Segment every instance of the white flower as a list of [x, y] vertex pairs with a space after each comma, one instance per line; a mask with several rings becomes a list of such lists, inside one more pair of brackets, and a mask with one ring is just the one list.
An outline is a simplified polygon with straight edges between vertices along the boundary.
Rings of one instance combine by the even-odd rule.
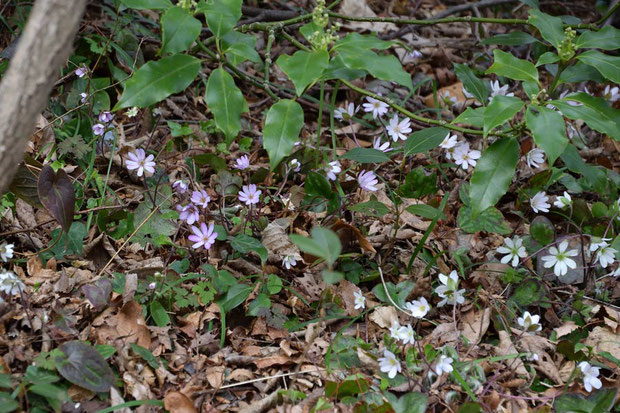
[[612, 238], [604, 238], [592, 237], [590, 241], [590, 246], [589, 248], [591, 252], [593, 252], [603, 247], [609, 246], [608, 241], [612, 240], [610, 239]]
[[499, 80], [490, 81], [491, 91], [489, 98], [489, 101], [491, 101], [493, 97], [497, 95], [510, 96], [514, 96], [514, 93], [508, 93], [507, 94], [509, 85], [505, 85], [500, 87]]
[[366, 305], [365, 304], [366, 299], [363, 294], [361, 290], [354, 292], [354, 297], [355, 309], [361, 309], [361, 310], [365, 309]]
[[476, 97], [473, 94], [469, 93], [465, 87], [463, 87], [462, 90], [464, 96], [468, 99], [473, 99]]
[[88, 93], [83, 92], [81, 93], [80, 94], [80, 102], [83, 104], [87, 104], [89, 95], [88, 94]]
[[126, 111], [125, 113], [129, 118], [133, 118], [133, 117], [137, 116], [139, 109], [139, 108], [134, 106]]
[[399, 340], [400, 339], [399, 335], [399, 331], [401, 327], [400, 323], [398, 321], [394, 321], [389, 329], [390, 333], [390, 337], [394, 339]]
[[477, 159], [479, 159], [481, 155], [480, 151], [476, 150], [470, 150], [469, 144], [464, 144], [457, 147], [452, 155], [455, 163], [465, 170], [468, 170], [470, 166], [475, 167], [477, 163]]
[[444, 149], [448, 149], [453, 148], [458, 145], [458, 139], [457, 135], [451, 135], [449, 131], [444, 139], [440, 144], [439, 146]]
[[0, 244], [0, 259], [5, 262], [6, 262], [13, 257], [14, 248], [14, 244], [11, 244], [4, 242]]
[[373, 143], [373, 148], [377, 150], [379, 150], [383, 152], [388, 152], [392, 150], [390, 147], [390, 143], [389, 141], [382, 144], [381, 142], [381, 138], [378, 136], [374, 138]]
[[614, 271], [607, 275], [610, 275], [617, 278], [618, 277], [620, 276], [620, 266], [618, 266]]
[[526, 355], [526, 359], [529, 361], [538, 361], [539, 359], [539, 357], [537, 353], [529, 353]]
[[388, 109], [388, 105], [383, 102], [371, 97], [366, 97], [367, 103], [363, 103], [363, 108], [365, 112], [372, 112], [374, 118], [380, 117], [387, 113]]
[[544, 152], [542, 149], [538, 148], [534, 148], [526, 154], [526, 162], [529, 167], [533, 169], [537, 169], [543, 162], [544, 164]]
[[[469, 148], [469, 144], [466, 142], [460, 142], [456, 141], [455, 145], [449, 147], [444, 150], [446, 151], [445, 155], [448, 160], [454, 159], [454, 153], [458, 150], [470, 149]], [[467, 148], [462, 148], [465, 147]]]
[[550, 204], [548, 203], [549, 197], [543, 192], [538, 192], [535, 196], [530, 199], [530, 205], [533, 211], [537, 213], [540, 211], [545, 212], [549, 212]]
[[444, 355], [441, 355], [434, 368], [435, 373], [439, 375], [442, 375], [445, 371], [445, 373], [449, 373], [453, 371], [453, 365], [452, 367], [453, 359]]
[[596, 256], [596, 260], [598, 261], [602, 268], [606, 268], [609, 265], [614, 263], [617, 250], [609, 246], [603, 246], [597, 251]]
[[420, 51], [416, 50], [414, 50], [410, 52], [410, 54], [411, 58], [415, 59], [419, 59], [419, 58], [423, 57], [423, 55]]
[[242, 170], [249, 168], [250, 164], [250, 163], [249, 159], [247, 155], [243, 155], [237, 159], [234, 167], [237, 169]]
[[584, 376], [583, 379], [584, 386], [587, 392], [591, 392], [593, 388], [598, 389], [602, 388], [602, 382], [598, 377], [600, 373], [599, 371], [600, 367], [595, 367], [591, 365], [586, 361], [582, 361], [578, 365], [580, 369]]
[[291, 159], [293, 160], [289, 161], [289, 166], [293, 171], [294, 172], [299, 172], [300, 170], [301, 165], [299, 161], [296, 159]]
[[576, 269], [576, 262], [568, 257], [577, 256], [579, 252], [575, 249], [567, 251], [568, 245], [568, 241], [565, 240], [560, 244], [558, 248], [552, 246], [548, 249], [550, 254], [541, 258], [544, 262], [544, 267], [547, 268], [554, 267], [554, 272], [557, 277], [567, 274], [568, 268]]
[[439, 97], [443, 105], [452, 107], [453, 106], [458, 102], [456, 97], [452, 96], [451, 95], [449, 91], [446, 91], [442, 93], [444, 94], [440, 94]]
[[514, 237], [514, 240], [509, 238], [504, 238], [504, 243], [506, 247], [502, 246], [497, 248], [497, 252], [501, 254], [508, 254], [501, 258], [501, 263], [505, 264], [511, 261], [511, 265], [514, 267], [518, 267], [519, 259], [521, 258], [525, 258], [527, 255], [525, 247], [523, 245], [523, 240], [519, 237]]
[[360, 107], [355, 107], [354, 103], [350, 102], [346, 107], [341, 107], [337, 108], [334, 112], [334, 116], [336, 119], [343, 120], [348, 120], [352, 119], [359, 108]]
[[457, 272], [453, 270], [448, 276], [440, 273], [439, 275], [439, 279], [442, 285], [436, 287], [435, 292], [442, 300], [438, 303], [438, 307], [441, 307], [447, 304], [455, 305], [464, 303], [465, 300], [463, 294], [465, 291], [464, 289], [458, 290], [458, 286], [459, 280]]
[[522, 327], [526, 332], [534, 332], [542, 330], [542, 326], [540, 323], [540, 316], [531, 314], [526, 310], [521, 318], [520, 316], [517, 320], [518, 325]]
[[152, 282], [148, 284], [148, 288], [151, 290], [152, 290], [156, 289], [157, 285], [157, 283], [156, 282]]
[[554, 203], [555, 206], [561, 209], [563, 209], [571, 205], [572, 203], [572, 199], [569, 194], [565, 191], [564, 190], [564, 195], [562, 196], [557, 197], [556, 201]]
[[19, 295], [24, 288], [24, 284], [13, 272], [9, 271], [0, 270], [0, 293], [4, 293], [8, 295]]
[[409, 324], [406, 326], [402, 326], [398, 331], [398, 336], [403, 342], [403, 344], [414, 344], [415, 342], [415, 334], [413, 329], [411, 325]]
[[375, 185], [379, 184], [373, 171], [368, 171], [362, 170], [358, 176], [358, 182], [360, 186], [363, 190], [370, 191], [377, 191]]
[[126, 166], [128, 170], [133, 170], [137, 169], [137, 176], [140, 177], [144, 174], [147, 176], [152, 175], [155, 171], [154, 167], [156, 166], [154, 161], [154, 157], [151, 153], [147, 156], [143, 149], [139, 148], [132, 152], [128, 153], [128, 158], [129, 158], [126, 162]]
[[395, 143], [400, 139], [403, 140], [408, 140], [406, 135], [412, 132], [410, 125], [410, 118], [404, 118], [400, 123], [396, 114], [394, 117], [390, 119], [389, 124], [386, 128], [387, 132], [392, 138]]
[[294, 256], [290, 255], [286, 255], [282, 260], [282, 265], [288, 270], [289, 270], [293, 267], [296, 266], [296, 260]]
[[620, 99], [620, 92], [619, 88], [615, 85], [612, 89], [608, 84], [605, 88], [603, 95], [605, 99], [612, 103]]
[[334, 182], [337, 178], [337, 174], [341, 172], [341, 166], [339, 162], [340, 161], [333, 161], [328, 163], [327, 176], [328, 180], [334, 180]]
[[401, 372], [402, 368], [400, 363], [392, 352], [385, 350], [384, 353], [384, 357], [378, 359], [381, 372], [387, 373], [389, 378], [395, 378], [396, 374]]
[[425, 298], [423, 296], [417, 300], [411, 301], [413, 302], [406, 303], [406, 309], [411, 312], [411, 314], [413, 317], [421, 319], [428, 313], [431, 307]]

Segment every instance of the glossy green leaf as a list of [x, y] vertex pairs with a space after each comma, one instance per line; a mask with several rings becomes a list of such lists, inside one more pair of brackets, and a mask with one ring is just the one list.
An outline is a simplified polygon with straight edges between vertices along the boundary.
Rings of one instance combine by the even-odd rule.
[[531, 9], [529, 12], [530, 15], [528, 21], [539, 30], [543, 38], [557, 49], [559, 49], [561, 43], [564, 37], [564, 31], [562, 19], [557, 17], [546, 14], [537, 9]]
[[160, 363], [157, 357], [156, 358], [150, 350], [135, 343], [131, 343], [130, 346], [133, 351], [145, 361], [154, 369], [158, 369], [160, 367]]
[[555, 238], [555, 229], [552, 222], [546, 217], [542, 215], [539, 215], [534, 218], [530, 224], [530, 234], [534, 240], [535, 240], [541, 245], [549, 245]]
[[471, 207], [464, 204], [459, 210], [457, 218], [458, 227], [467, 233], [475, 233], [480, 231], [484, 231], [492, 233], [497, 233], [501, 235], [507, 235], [512, 232], [510, 227], [505, 220], [501, 212], [496, 207], [489, 207], [474, 218], [472, 218]]
[[197, 38], [201, 31], [202, 23], [191, 15], [184, 9], [180, 7], [170, 7], [164, 14], [161, 19], [162, 35], [162, 43], [161, 54], [170, 54], [185, 51]]
[[528, 61], [516, 58], [512, 54], [504, 52], [498, 49], [494, 49], [494, 63], [486, 72], [486, 74], [493, 73], [498, 75], [507, 77], [511, 79], [525, 81], [530, 80], [538, 82], [538, 72], [534, 64]]
[[299, 96], [305, 91], [307, 87], [319, 80], [323, 72], [329, 66], [329, 56], [326, 50], [311, 51], [311, 52], [300, 50], [291, 55], [282, 55], [277, 59], [276, 64], [284, 71], [294, 84], [297, 96]]
[[227, 313], [241, 304], [248, 298], [249, 294], [253, 291], [254, 287], [252, 285], [248, 285], [240, 283], [231, 286], [224, 297], [220, 300], [218, 302], [223, 311]]
[[260, 241], [254, 238], [244, 234], [239, 234], [233, 238], [230, 242], [231, 247], [237, 251], [243, 254], [247, 254], [251, 251], [255, 252], [260, 258], [263, 264], [266, 262], [268, 254], [267, 250]]
[[319, 227], [314, 227], [311, 232], [311, 238], [307, 238], [296, 234], [290, 235], [290, 240], [304, 252], [325, 260], [330, 266], [333, 265], [340, 255], [342, 248], [340, 240], [334, 232], [328, 229]]
[[474, 109], [469, 107], [450, 123], [455, 124], [465, 124], [473, 126], [478, 128], [482, 128], [484, 124], [484, 115], [486, 108], [482, 107]]
[[173, 94], [185, 90], [195, 79], [200, 69], [200, 60], [192, 56], [181, 54], [177, 54], [163, 58], [158, 61], [150, 61], [139, 68], [125, 84], [125, 89], [119, 101], [114, 107], [112, 111], [134, 106], [141, 107], [146, 107], [162, 100]]
[[[601, 98], [591, 96], [585, 93], [576, 93], [562, 99], [549, 102], [560, 110], [565, 117], [575, 120], [581, 119], [591, 128], [597, 131], [608, 135], [615, 140], [620, 140], [620, 111], [609, 106], [605, 100]], [[568, 101], [574, 101], [582, 103], [584, 105], [575, 106], [568, 103]]]
[[459, 79], [462, 83], [464, 87], [469, 93], [474, 95], [482, 104], [486, 104], [488, 99], [489, 93], [486, 85], [484, 81], [478, 78], [471, 69], [467, 66], [463, 64], [454, 63], [454, 67], [455, 73]]
[[[406, 207], [406, 211], [412, 214], [420, 216], [424, 218], [430, 219], [434, 219], [440, 212], [437, 208], [424, 204], [417, 204]], [[441, 219], [445, 219], [445, 215], [441, 214]]]
[[224, 68], [218, 68], [211, 73], [207, 82], [205, 97], [207, 105], [214, 115], [215, 123], [218, 128], [223, 131], [226, 136], [226, 142], [230, 145], [241, 129], [241, 114], [250, 110], [240, 90], [236, 85], [231, 75]]
[[503, 138], [496, 141], [483, 152], [474, 170], [471, 180], [469, 193], [471, 202], [472, 216], [474, 218], [489, 207], [495, 205], [499, 200], [507, 191], [514, 175], [516, 166], [519, 158], [519, 147], [518, 143], [515, 139], [507, 138]]
[[577, 48], [595, 48], [605, 50], [613, 50], [620, 49], [620, 30], [610, 25], [608, 25], [597, 31], [592, 31], [588, 30], [583, 32], [577, 39], [575, 43]]
[[349, 48], [368, 49], [385, 50], [392, 46], [395, 43], [383, 40], [374, 35], [364, 35], [357, 33], [350, 33], [337, 41], [334, 46], [334, 50], [337, 50], [341, 48]]
[[431, 127], [433, 128], [428, 128], [415, 132], [409, 136], [405, 144], [404, 151], [405, 157], [413, 154], [420, 153], [436, 148], [444, 139], [449, 132], [448, 129], [441, 127]]
[[283, 99], [271, 106], [266, 115], [263, 136], [263, 145], [269, 156], [271, 170], [274, 170], [285, 157], [290, 155], [298, 138], [304, 122], [304, 113], [302, 108], [296, 101], [292, 100]]
[[593, 67], [599, 71], [604, 77], [616, 83], [620, 83], [620, 57], [608, 55], [594, 50], [589, 50], [577, 56], [577, 59], [584, 63]]
[[514, 97], [499, 95], [493, 97], [491, 102], [484, 112], [484, 126], [483, 130], [485, 136], [496, 127], [504, 124], [508, 121], [513, 118], [516, 113], [519, 112], [524, 105], [524, 103], [521, 99]]
[[558, 62], [560, 58], [556, 53], [550, 52], [544, 52], [538, 59], [536, 63], [536, 67], [538, 67], [542, 65], [550, 64]]
[[330, 185], [327, 179], [322, 175], [316, 172], [311, 171], [307, 174], [304, 187], [307, 195], [311, 197], [322, 197], [328, 199], [334, 194]]
[[59, 348], [61, 352], [54, 360], [56, 368], [63, 377], [70, 382], [86, 389], [96, 392], [108, 392], [115, 383], [114, 373], [99, 352], [91, 346], [85, 343], [78, 341], [73, 341], [62, 344]]
[[222, 50], [232, 61], [236, 65], [245, 61], [249, 60], [255, 63], [260, 63], [261, 60], [259, 55], [255, 49], [256, 43], [256, 37], [250, 34], [242, 33], [232, 30], [222, 37]]
[[396, 401], [390, 403], [395, 413], [423, 413], [427, 411], [428, 401], [428, 397], [426, 394], [419, 392], [414, 392], [410, 391], [410, 392], [405, 393]]
[[363, 49], [346, 45], [338, 49], [339, 55], [342, 59], [345, 65], [350, 69], [359, 70], [363, 70], [380, 80], [393, 81], [410, 89], [413, 87], [410, 74], [404, 71], [401, 63], [395, 56], [389, 55], [380, 55], [369, 49]]
[[165, 309], [159, 301], [152, 301], [149, 307], [151, 316], [155, 322], [159, 327], [163, 327], [167, 326], [170, 322], [170, 317]]
[[343, 157], [343, 158], [355, 161], [361, 163], [369, 163], [373, 164], [385, 162], [389, 161], [390, 157], [384, 152], [376, 149], [370, 148], [358, 148], [360, 147], [349, 150]]
[[531, 130], [535, 143], [544, 150], [548, 158], [548, 165], [552, 166], [557, 158], [563, 153], [569, 141], [567, 136], [563, 117], [556, 111], [545, 107], [530, 105], [527, 110], [526, 115], [526, 125]]
[[523, 45], [533, 43], [538, 41], [536, 38], [525, 32], [516, 31], [508, 33], [496, 35], [482, 40], [481, 43], [485, 45], [501, 45], [512, 46]]
[[611, 412], [617, 395], [618, 389], [610, 389], [604, 388], [586, 396], [581, 394], [567, 393], [560, 396], [554, 401], [554, 407], [555, 411], [560, 412], [599, 413]]
[[168, 0], [122, 0], [121, 3], [128, 8], [137, 9], [163, 10], [167, 10], [168, 8], [172, 7], [172, 3]]
[[570, 66], [566, 69], [560, 74], [559, 83], [577, 83], [587, 81], [591, 81], [601, 83], [605, 81], [604, 76], [597, 70], [593, 67], [579, 61], [574, 64]]
[[196, 12], [201, 13], [205, 13], [207, 23], [209, 28], [215, 36], [220, 38], [229, 32], [232, 31], [241, 16], [241, 10], [242, 0], [201, 0], [196, 9]]

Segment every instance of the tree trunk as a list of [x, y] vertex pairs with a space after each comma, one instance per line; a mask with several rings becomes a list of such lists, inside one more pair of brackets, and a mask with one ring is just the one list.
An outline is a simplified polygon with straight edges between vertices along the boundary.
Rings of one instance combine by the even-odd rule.
[[61, 69], [69, 55], [87, 0], [37, 0], [33, 7], [25, 29], [21, 36], [16, 51], [0, 84], [0, 195], [6, 191], [23, 156], [24, 150], [33, 131], [38, 116], [47, 104], [48, 97]]

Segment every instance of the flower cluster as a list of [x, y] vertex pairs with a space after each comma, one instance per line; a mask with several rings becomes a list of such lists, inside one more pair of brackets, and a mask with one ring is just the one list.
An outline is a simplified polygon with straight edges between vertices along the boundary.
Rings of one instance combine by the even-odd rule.
[[471, 167], [475, 167], [481, 155], [480, 151], [471, 149], [469, 143], [465, 141], [459, 141], [457, 135], [451, 135], [449, 132], [439, 146], [446, 151], [445, 157], [449, 160], [453, 160], [456, 165], [467, 171]]
[[95, 123], [92, 128], [93, 134], [96, 136], [103, 136], [106, 132], [113, 121], [114, 117], [109, 111], [102, 111], [98, 116], [98, 123]]
[[[24, 283], [13, 272], [0, 269], [0, 303], [4, 302], [3, 301], [2, 295], [11, 296], [19, 296], [24, 289]], [[7, 262], [14, 257], [14, 244], [3, 242], [0, 245], [0, 260], [3, 262]]]

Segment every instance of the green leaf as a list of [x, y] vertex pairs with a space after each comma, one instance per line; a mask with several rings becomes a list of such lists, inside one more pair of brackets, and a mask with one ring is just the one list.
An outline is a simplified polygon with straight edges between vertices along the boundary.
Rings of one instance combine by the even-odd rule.
[[116, 111], [128, 107], [136, 106], [142, 108], [158, 102], [175, 93], [183, 91], [190, 85], [197, 75], [200, 69], [200, 60], [192, 56], [181, 54], [177, 54], [163, 58], [158, 61], [150, 61], [139, 68], [125, 84], [125, 89], [119, 101], [111, 111]]
[[407, 392], [399, 398], [396, 402], [392, 402], [391, 405], [395, 413], [423, 413], [426, 411], [428, 403], [428, 396], [422, 393], [418, 392]]
[[340, 281], [344, 279], [344, 274], [340, 272], [336, 271], [331, 271], [325, 268], [322, 272], [323, 281], [327, 284], [330, 285], [336, 284]]
[[597, 69], [604, 77], [616, 83], [620, 83], [620, 57], [608, 55], [602, 53], [594, 50], [589, 50], [577, 56], [578, 60]]
[[8, 374], [0, 373], [0, 388], [2, 388], [9, 389], [13, 387], [12, 377]]
[[592, 81], [600, 83], [604, 82], [605, 80], [604, 76], [601, 75], [599, 71], [592, 67], [581, 62], [576, 62], [576, 63], [564, 70], [561, 74], [559, 80], [560, 83], [577, 83], [587, 81]]
[[340, 48], [359, 49], [361, 50], [366, 49], [372, 49], [383, 50], [387, 49], [393, 45], [393, 42], [381, 40], [376, 35], [364, 35], [353, 32], [355, 33], [350, 33], [337, 41], [334, 45], [334, 50], [339, 50]]
[[350, 46], [352, 45], [341, 45], [338, 52], [344, 63], [348, 68], [356, 70], [363, 70], [380, 80], [393, 81], [410, 89], [413, 88], [411, 77], [403, 68], [401, 63], [395, 56], [389, 55], [379, 55], [371, 50]]
[[509, 120], [513, 118], [516, 113], [519, 112], [524, 105], [524, 102], [520, 99], [515, 97], [496, 95], [493, 98], [484, 113], [484, 135], [487, 136], [491, 130], [498, 126], [501, 126]]
[[165, 54], [175, 53], [185, 51], [197, 38], [201, 31], [202, 23], [191, 15], [184, 9], [180, 7], [170, 7], [164, 14], [161, 19], [162, 35], [162, 47], [160, 53]]
[[415, 132], [408, 137], [404, 147], [404, 155], [407, 156], [418, 153], [422, 153], [435, 148], [441, 143], [449, 132], [448, 129], [441, 127], [431, 127], [433, 128], [428, 128]]
[[549, 219], [542, 215], [538, 215], [532, 221], [530, 225], [530, 234], [532, 238], [542, 245], [549, 245], [555, 238], [555, 231], [554, 227], [552, 223]]
[[304, 187], [308, 196], [315, 197], [324, 197], [322, 198], [330, 199], [334, 193], [331, 188], [330, 184], [324, 176], [315, 172], [309, 172], [306, 178]]
[[61, 352], [56, 356], [55, 361], [56, 368], [63, 377], [70, 382], [86, 389], [96, 392], [108, 392], [115, 383], [114, 373], [99, 352], [89, 345], [83, 342], [76, 341], [72, 341], [62, 344], [59, 348]]
[[219, 300], [219, 305], [226, 314], [241, 304], [245, 301], [254, 288], [252, 285], [248, 285], [239, 283], [232, 286], [227, 292], [223, 299]]
[[420, 198], [427, 195], [435, 194], [437, 191], [437, 174], [433, 173], [427, 174], [423, 167], [419, 166], [411, 170], [407, 175], [403, 184], [398, 187], [396, 192], [399, 195], [406, 198]]
[[271, 307], [271, 301], [268, 296], [264, 293], [260, 293], [256, 298], [249, 303], [248, 310], [248, 314], [253, 316], [257, 316], [261, 315], [262, 311]]
[[239, 64], [247, 60], [257, 63], [261, 62], [260, 56], [255, 49], [256, 43], [256, 37], [250, 34], [242, 33], [232, 30], [222, 37], [222, 51], [229, 56], [229, 57], [235, 65]]
[[159, 327], [163, 327], [167, 326], [170, 322], [170, 317], [165, 309], [159, 301], [152, 301], [149, 307], [151, 316], [155, 322]]
[[503, 138], [495, 142], [484, 151], [479, 159], [475, 168], [471, 179], [469, 196], [470, 195], [472, 211], [472, 218], [476, 218], [480, 213], [489, 207], [495, 205], [500, 198], [505, 194], [509, 187], [519, 158], [519, 147], [518, 143], [515, 139]]
[[481, 231], [484, 231], [492, 233], [498, 233], [501, 235], [506, 235], [511, 233], [511, 229], [506, 222], [501, 212], [496, 207], [490, 207], [483, 211], [476, 217], [472, 219], [471, 207], [464, 205], [459, 210], [457, 220], [458, 225], [465, 233], [473, 233]]
[[50, 406], [49, 407], [54, 411], [59, 411], [63, 403], [69, 400], [69, 398], [66, 390], [62, 387], [45, 383], [47, 384], [34, 384], [28, 388], [29, 392], [40, 395], [46, 399]]
[[168, 0], [122, 0], [121, 3], [128, 8], [137, 9], [163, 10], [167, 10], [168, 8], [172, 7], [172, 3]]
[[455, 124], [466, 124], [471, 125], [478, 128], [482, 128], [484, 123], [484, 113], [487, 108], [483, 107], [473, 109], [469, 107], [450, 123]]
[[613, 407], [618, 390], [603, 388], [586, 397], [580, 394], [563, 394], [556, 399], [553, 406], [556, 412], [565, 412], [570, 413], [574, 412], [579, 413], [603, 413], [610, 412]]
[[272, 172], [278, 166], [282, 159], [291, 154], [294, 144], [298, 139], [300, 132], [304, 122], [304, 112], [300, 105], [294, 100], [283, 99], [271, 106], [266, 115], [263, 136], [263, 145], [269, 156], [270, 160], [270, 165]]
[[545, 107], [530, 105], [527, 110], [526, 115], [526, 125], [531, 130], [535, 143], [544, 150], [548, 158], [548, 165], [552, 166], [557, 158], [563, 153], [569, 141], [567, 136], [563, 117], [556, 111]]
[[6, 392], [0, 392], [0, 413], [9, 413], [14, 411], [18, 409], [20, 405], [17, 401], [12, 398], [10, 393]]
[[536, 64], [536, 67], [543, 65], [559, 62], [560, 58], [556, 53], [550, 52], [546, 52], [539, 56], [539, 57]]
[[334, 232], [328, 229], [319, 227], [314, 227], [311, 232], [311, 238], [307, 238], [296, 234], [290, 235], [291, 241], [301, 249], [302, 251], [323, 259], [331, 266], [335, 263], [339, 256], [342, 248], [340, 240]]
[[577, 39], [575, 43], [577, 48], [595, 48], [605, 50], [615, 50], [620, 48], [620, 30], [610, 25], [608, 25], [598, 31], [592, 31], [588, 30], [583, 32]]
[[409, 294], [413, 289], [415, 285], [412, 281], [408, 280], [407, 281], [401, 282], [395, 285], [391, 282], [387, 282], [384, 288], [384, 285], [380, 283], [375, 286], [372, 291], [375, 296], [381, 301], [388, 304], [391, 304], [391, 300], [390, 300], [386, 293], [386, 289], [393, 301], [400, 306], [403, 307], [405, 306], [405, 301]]
[[383, 203], [377, 200], [377, 198], [373, 195], [371, 195], [371, 199], [366, 202], [353, 205], [348, 208], [349, 210], [362, 213], [366, 215], [377, 217], [383, 217], [390, 212], [390, 208]]
[[529, 17], [528, 22], [537, 28], [540, 32], [543, 38], [550, 43], [557, 49], [559, 49], [561, 43], [564, 38], [564, 31], [562, 19], [557, 17], [546, 14], [537, 9], [531, 9], [529, 12], [530, 16]]
[[376, 149], [370, 148], [363, 148], [360, 147], [349, 150], [342, 158], [355, 161], [361, 163], [369, 163], [374, 164], [386, 162], [390, 160], [390, 157], [384, 152]]
[[224, 68], [218, 68], [210, 74], [206, 87], [205, 98], [207, 105], [214, 115], [215, 123], [218, 128], [223, 131], [226, 136], [226, 142], [230, 145], [241, 129], [241, 114], [250, 110], [240, 90], [236, 85], [231, 75]]
[[252, 251], [257, 253], [261, 259], [261, 263], [265, 264], [268, 254], [267, 250], [260, 241], [254, 238], [244, 234], [240, 234], [233, 238], [230, 243], [231, 247], [242, 254], [246, 254]]
[[103, 358], [107, 360], [109, 358], [116, 353], [116, 349], [114, 346], [110, 345], [100, 344], [102, 345], [96, 345], [94, 346], [95, 348]]
[[196, 13], [205, 13], [207, 23], [209, 28], [216, 37], [220, 38], [232, 30], [240, 18], [241, 16], [241, 10], [242, 0], [201, 0], [196, 8]]
[[516, 31], [508, 33], [496, 35], [482, 40], [480, 44], [487, 45], [497, 45], [516, 46], [528, 44], [533, 43], [539, 41], [529, 34], [524, 32]]
[[[406, 207], [406, 211], [424, 218], [430, 219], [434, 219], [438, 215], [440, 211], [436, 208], [425, 204], [417, 204], [415, 205], [411, 205]], [[446, 218], [442, 213], [440, 219], [444, 219]]]
[[294, 84], [297, 96], [301, 96], [308, 86], [319, 80], [323, 72], [329, 66], [329, 56], [326, 50], [319, 50], [310, 52], [299, 50], [291, 56], [287, 55], [282, 55], [277, 59], [276, 64], [284, 71]]
[[130, 344], [132, 350], [150, 365], [153, 369], [158, 369], [160, 366], [159, 360], [154, 356], [150, 350], [134, 343]]
[[469, 67], [463, 64], [454, 63], [454, 67], [455, 73], [467, 91], [475, 96], [480, 103], [486, 104], [489, 94], [487, 87], [483, 80], [479, 79]]
[[532, 81], [538, 82], [538, 72], [534, 64], [528, 61], [516, 58], [512, 54], [504, 52], [498, 49], [494, 49], [494, 63], [486, 72], [486, 74], [493, 73], [498, 75], [507, 77], [511, 79], [525, 81], [531, 80]]
[[274, 274], [269, 274], [268, 277], [266, 286], [269, 293], [272, 294], [277, 294], [281, 291], [283, 286], [283, 282], [281, 278]]
[[[549, 103], [557, 107], [567, 118], [575, 120], [582, 119], [591, 128], [597, 131], [608, 135], [615, 140], [620, 140], [620, 111], [610, 107], [604, 99], [591, 96], [585, 93], [575, 93], [561, 100], [550, 101]], [[575, 101], [583, 103], [583, 105], [577, 106], [570, 105], [567, 101]]]

